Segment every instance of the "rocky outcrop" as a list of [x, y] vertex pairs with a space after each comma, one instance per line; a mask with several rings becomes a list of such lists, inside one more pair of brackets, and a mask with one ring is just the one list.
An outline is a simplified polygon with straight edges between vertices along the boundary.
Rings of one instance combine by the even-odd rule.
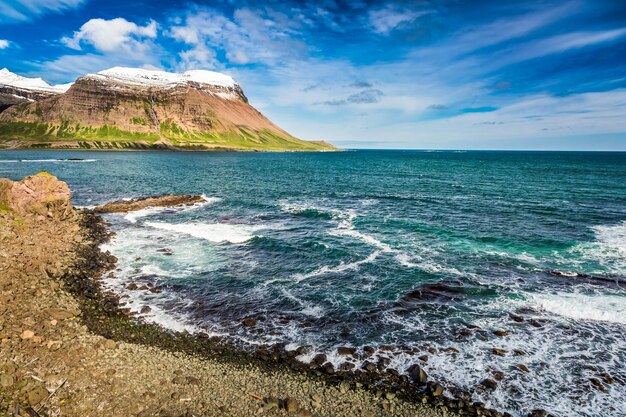
[[123, 200], [111, 202], [105, 204], [97, 207], [93, 210], [97, 213], [120, 213], [140, 210], [149, 207], [171, 207], [191, 205], [205, 201], [205, 200], [202, 196], [192, 195], [167, 195], [165, 196], [160, 196], [140, 198], [131, 200]]
[[17, 182], [4, 178], [0, 179], [0, 208], [23, 214], [30, 214], [51, 217], [58, 219], [64, 219], [68, 217], [72, 211], [70, 190], [66, 183], [45, 172], [41, 172], [35, 175], [27, 177], [22, 180]]
[[40, 78], [29, 78], [20, 76], [11, 72], [5, 68], [0, 70], [0, 113], [12, 106], [21, 104], [24, 105], [60, 94], [67, 90], [70, 85], [51, 85]]

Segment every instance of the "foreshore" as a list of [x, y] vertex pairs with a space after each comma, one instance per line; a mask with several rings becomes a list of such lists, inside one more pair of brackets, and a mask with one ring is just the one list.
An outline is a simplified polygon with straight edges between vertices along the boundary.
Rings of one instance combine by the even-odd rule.
[[98, 282], [103, 273], [115, 266], [116, 258], [99, 250], [100, 244], [110, 237], [101, 217], [90, 212], [70, 209], [64, 204], [47, 204], [43, 211], [22, 212], [3, 204], [0, 211], [0, 415], [15, 416], [59, 415], [74, 416], [192, 416], [246, 416], [257, 415], [332, 416], [417, 416], [430, 417], [455, 415], [444, 402], [425, 396], [421, 400], [403, 387], [362, 383], [350, 378], [307, 370], [271, 351], [258, 355], [247, 355], [221, 341], [192, 335], [167, 332], [157, 326], [141, 323], [128, 316], [114, 296], [101, 291]]

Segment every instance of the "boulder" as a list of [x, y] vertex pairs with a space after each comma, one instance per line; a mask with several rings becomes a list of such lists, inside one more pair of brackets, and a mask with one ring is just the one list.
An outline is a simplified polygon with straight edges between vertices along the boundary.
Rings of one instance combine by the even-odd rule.
[[35, 175], [26, 177], [20, 181], [14, 181], [7, 179], [0, 179], [0, 207], [4, 207], [19, 213], [47, 216], [62, 220], [68, 217], [72, 211], [70, 190], [67, 184], [48, 173], [43, 171]]
[[411, 379], [415, 382], [418, 383], [423, 384], [427, 382], [428, 380], [428, 376], [426, 372], [425, 372], [423, 368], [416, 364], [414, 364], [409, 367], [406, 371]]

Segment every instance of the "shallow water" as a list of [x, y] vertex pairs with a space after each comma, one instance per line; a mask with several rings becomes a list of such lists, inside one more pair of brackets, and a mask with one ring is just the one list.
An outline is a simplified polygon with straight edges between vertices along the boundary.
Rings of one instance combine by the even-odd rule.
[[[153, 309], [145, 317], [170, 328], [226, 335], [243, 344], [284, 342], [293, 347], [311, 345], [314, 351], [300, 359], [309, 361], [316, 352], [325, 352], [337, 366], [347, 359], [334, 354], [337, 346], [403, 346], [395, 351], [380, 350], [376, 353], [402, 372], [429, 348], [459, 350], [429, 354], [426, 370], [438, 380], [469, 390], [484, 403], [519, 415], [540, 407], [562, 416], [618, 416], [626, 407], [626, 153], [353, 151], [337, 153], [268, 154], [25, 152], [0, 152], [0, 175], [17, 179], [44, 169], [69, 182], [77, 205], [89, 206], [116, 199], [171, 193], [204, 194], [207, 202], [183, 209], [149, 209], [127, 215], [108, 215], [118, 235], [106, 248], [119, 257], [120, 274], [106, 282], [113, 290], [131, 295], [133, 311], [148, 305]], [[482, 392], [474, 387], [496, 369], [505, 372], [495, 392]], [[157, 284], [164, 290], [159, 294], [124, 289], [129, 282]], [[590, 377], [602, 380], [606, 372], [616, 381], [603, 393], [591, 386]], [[255, 327], [242, 326], [243, 319], [252, 317], [258, 320]], [[492, 355], [492, 347], [508, 350], [505, 357]], [[492, 330], [506, 330], [509, 336], [497, 337]], [[525, 351], [525, 356], [514, 356], [513, 349]], [[529, 372], [514, 367], [523, 363]]]

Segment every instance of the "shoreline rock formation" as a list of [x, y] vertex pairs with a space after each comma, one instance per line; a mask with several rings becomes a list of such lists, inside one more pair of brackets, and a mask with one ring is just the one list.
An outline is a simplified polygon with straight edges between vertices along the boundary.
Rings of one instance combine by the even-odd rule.
[[191, 205], [203, 202], [205, 200], [202, 196], [194, 195], [168, 195], [164, 196], [156, 196], [140, 198], [129, 200], [123, 200], [111, 202], [98, 206], [92, 210], [96, 213], [123, 213], [131, 211], [136, 211], [144, 209], [148, 207], [174, 207]]

